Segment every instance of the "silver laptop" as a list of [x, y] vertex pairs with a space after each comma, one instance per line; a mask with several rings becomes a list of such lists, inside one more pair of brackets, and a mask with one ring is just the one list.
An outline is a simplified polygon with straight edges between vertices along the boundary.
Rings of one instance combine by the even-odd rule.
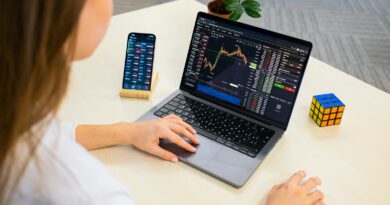
[[197, 136], [200, 141], [196, 153], [190, 153], [168, 141], [161, 141], [160, 146], [177, 154], [182, 162], [213, 176], [235, 187], [242, 187], [282, 136], [288, 125], [289, 121], [313, 44], [309, 42], [237, 22], [224, 19], [200, 12], [197, 17], [179, 89], [137, 120], [148, 120], [175, 114], [191, 125], [197, 130]]

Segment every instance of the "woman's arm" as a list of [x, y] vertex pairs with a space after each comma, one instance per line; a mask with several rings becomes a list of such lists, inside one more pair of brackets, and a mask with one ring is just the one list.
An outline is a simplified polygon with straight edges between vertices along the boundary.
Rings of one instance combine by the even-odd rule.
[[160, 138], [165, 138], [191, 152], [195, 152], [196, 150], [193, 146], [180, 137], [180, 135], [184, 136], [189, 139], [195, 144], [200, 143], [196, 138], [194, 129], [180, 118], [174, 115], [171, 115], [164, 118], [150, 121], [127, 123], [129, 122], [122, 122], [109, 125], [79, 125], [76, 129], [76, 141], [82, 145], [87, 149], [90, 150], [116, 145], [127, 144], [131, 144], [140, 149], [151, 154], [161, 157], [161, 158], [175, 162], [178, 160], [176, 155], [163, 149], [159, 145]]
[[120, 127], [132, 127], [131, 123], [120, 122], [122, 123], [117, 123], [109, 125], [81, 125], [77, 126], [76, 131], [76, 141], [80, 144], [84, 146], [88, 150], [92, 150], [115, 145], [127, 144], [131, 144], [131, 138], [119, 133], [122, 128]]

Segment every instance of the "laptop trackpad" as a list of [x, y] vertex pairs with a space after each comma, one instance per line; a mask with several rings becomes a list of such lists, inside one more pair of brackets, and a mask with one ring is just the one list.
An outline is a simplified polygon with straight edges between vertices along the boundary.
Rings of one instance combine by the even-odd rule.
[[206, 164], [210, 161], [219, 150], [223, 148], [223, 146], [207, 138], [200, 135], [197, 135], [198, 140], [199, 138], [200, 144], [198, 145], [191, 144], [198, 150], [195, 153], [189, 152], [167, 140], [160, 140], [160, 145], [161, 147], [174, 153], [179, 156], [180, 160], [185, 162], [199, 166], [202, 166]]

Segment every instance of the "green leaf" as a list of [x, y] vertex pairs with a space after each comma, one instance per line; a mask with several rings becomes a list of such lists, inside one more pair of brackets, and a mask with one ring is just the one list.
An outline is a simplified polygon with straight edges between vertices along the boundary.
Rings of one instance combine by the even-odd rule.
[[233, 11], [229, 18], [230, 20], [237, 21], [239, 18], [240, 20], [240, 18], [244, 11], [245, 10], [241, 7], [242, 8]]
[[227, 6], [228, 5], [236, 3], [240, 3], [240, 0], [224, 0], [224, 2]]
[[230, 12], [233, 12], [237, 10], [244, 10], [243, 6], [239, 3], [232, 3], [234, 4], [230, 4], [226, 6], [226, 10]]
[[261, 16], [260, 12], [258, 11], [253, 10], [249, 9], [245, 9], [246, 14], [251, 17], [256, 18], [260, 18]]
[[245, 9], [249, 9], [253, 11], [261, 11], [260, 4], [260, 3], [255, 0], [245, 0], [241, 3], [242, 5]]
[[244, 0], [241, 2], [253, 3], [257, 3], [257, 5], [261, 5], [260, 4], [258, 0]]

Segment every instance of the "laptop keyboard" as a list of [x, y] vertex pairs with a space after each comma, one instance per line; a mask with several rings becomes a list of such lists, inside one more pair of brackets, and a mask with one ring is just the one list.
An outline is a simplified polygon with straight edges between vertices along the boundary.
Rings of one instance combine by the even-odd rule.
[[274, 134], [274, 131], [238, 117], [215, 108], [195, 100], [186, 97], [181, 94], [179, 94], [153, 114], [157, 115], [155, 116], [164, 117], [171, 114], [174, 114], [180, 117], [186, 122], [194, 127], [200, 134], [213, 140], [247, 155], [254, 158], [266, 144]]

